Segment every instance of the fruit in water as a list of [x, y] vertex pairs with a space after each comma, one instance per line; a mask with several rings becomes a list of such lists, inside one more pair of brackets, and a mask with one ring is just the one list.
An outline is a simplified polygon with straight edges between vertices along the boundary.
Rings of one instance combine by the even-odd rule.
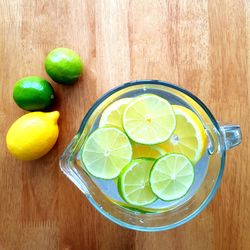
[[123, 127], [125, 131], [132, 140], [138, 143], [150, 145], [151, 144], [157, 144], [167, 140], [171, 135], [174, 130], [176, 125], [176, 121], [174, 112], [172, 107], [167, 100], [152, 94], [146, 94], [135, 98], [134, 100], [129, 103], [125, 110], [123, 114]]
[[132, 149], [131, 144], [127, 136], [117, 128], [99, 128], [92, 133], [88, 138], [85, 143], [82, 150], [82, 161], [88, 172], [94, 176], [99, 178], [108, 179], [113, 179], [117, 177], [122, 169], [131, 161], [132, 157]]
[[117, 101], [116, 101], [107, 107], [104, 111], [102, 115], [99, 123], [99, 127], [112, 126], [116, 127], [122, 130], [123, 130], [122, 121], [122, 116], [125, 109], [127, 105], [132, 99], [133, 98], [123, 98]]
[[167, 201], [174, 200], [180, 198], [186, 194], [190, 188], [194, 180], [194, 169], [192, 164], [188, 158], [183, 155], [179, 154], [170, 154], [165, 156], [164, 156], [158, 160], [155, 163], [150, 174], [150, 185], [155, 195], [161, 199]]
[[176, 127], [173, 133], [169, 139], [165, 142], [159, 145], [158, 146], [168, 152], [180, 153], [184, 155], [190, 159], [193, 164], [196, 164], [201, 158], [205, 151], [207, 144], [207, 137], [203, 125], [195, 113], [188, 109], [182, 106], [177, 105], [173, 105], [174, 110], [176, 118]]
[[151, 189], [149, 182], [149, 175], [152, 167], [154, 163], [153, 159], [146, 158], [142, 158], [131, 161], [131, 163], [123, 169], [118, 179], [118, 189], [120, 194], [124, 200], [130, 204], [138, 206], [144, 206], [153, 203], [157, 198]]
[[[113, 179], [119, 192], [120, 196], [125, 202], [117, 201], [121, 206], [137, 211], [146, 212], [153, 212], [158, 211], [158, 206], [160, 203], [160, 211], [168, 211], [163, 209], [161, 205], [162, 201], [169, 201], [179, 199], [186, 195], [190, 189], [194, 181], [194, 166], [202, 157], [206, 149], [207, 141], [205, 130], [201, 121], [197, 115], [192, 111], [182, 106], [176, 105], [172, 105], [166, 100], [154, 94], [144, 94], [134, 98], [125, 98], [117, 100], [108, 106], [103, 112], [99, 124], [99, 128], [92, 133], [86, 141], [82, 149], [82, 164], [84, 169], [92, 176], [103, 179]], [[156, 203], [156, 208], [147, 207], [158, 199], [163, 200]]]

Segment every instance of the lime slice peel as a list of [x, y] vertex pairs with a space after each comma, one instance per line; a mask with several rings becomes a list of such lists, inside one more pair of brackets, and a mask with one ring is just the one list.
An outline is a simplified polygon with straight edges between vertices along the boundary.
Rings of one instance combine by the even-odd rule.
[[154, 162], [154, 159], [145, 158], [141, 158], [132, 161], [129, 165], [124, 168], [119, 176], [118, 183], [118, 189], [121, 196], [125, 201], [132, 205], [139, 206], [143, 206], [148, 205], [156, 201], [157, 198], [152, 191], [149, 182], [149, 178], [150, 172]]

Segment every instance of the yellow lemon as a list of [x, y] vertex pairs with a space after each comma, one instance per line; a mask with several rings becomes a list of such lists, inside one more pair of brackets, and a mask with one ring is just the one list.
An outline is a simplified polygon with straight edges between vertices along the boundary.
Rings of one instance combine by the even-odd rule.
[[175, 113], [176, 119], [176, 127], [173, 133], [169, 139], [163, 143], [157, 146], [161, 148], [167, 152], [176, 153], [180, 153], [184, 155], [189, 158], [192, 163], [195, 164], [200, 160], [204, 153], [206, 149], [207, 145], [207, 137], [202, 123], [196, 114], [190, 110], [182, 106], [177, 105], [173, 105], [173, 109]]
[[16, 158], [22, 160], [34, 160], [39, 158], [43, 156], [49, 152], [56, 142], [58, 137], [59, 131], [57, 121], [60, 115], [58, 111], [54, 111], [52, 112], [35, 112], [29, 113], [24, 115], [14, 122], [8, 131], [6, 138], [7, 147], [11, 154]]
[[151, 158], [156, 159], [168, 153], [162, 148], [164, 147], [160, 147], [156, 145], [149, 146], [151, 145], [146, 145], [135, 143], [133, 143], [132, 146], [133, 154], [132, 158], [134, 159], [139, 158]]

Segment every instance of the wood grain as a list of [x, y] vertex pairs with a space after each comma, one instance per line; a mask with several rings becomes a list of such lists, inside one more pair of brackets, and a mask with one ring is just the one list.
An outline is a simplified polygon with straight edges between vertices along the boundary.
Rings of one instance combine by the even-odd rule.
[[[0, 134], [2, 138], [0, 145], [0, 249], [8, 250], [23, 249], [89, 249], [114, 250], [133, 249], [137, 250], [156, 249], [190, 249], [194, 250], [207, 249], [250, 249], [250, 193], [249, 142], [250, 68], [250, 2], [241, 0], [129, 0], [71, 0], [63, 1], [1, 0], [0, 5]], [[240, 124], [243, 132], [243, 141], [240, 147], [228, 152], [226, 166], [222, 183], [214, 199], [202, 213], [192, 221], [176, 229], [159, 233], [142, 233], [124, 229], [108, 221], [97, 212], [75, 186], [59, 171], [58, 158], [76, 131], [85, 113], [98, 97], [111, 88], [121, 83], [136, 79], [160, 79], [176, 83], [198, 95], [211, 109], [219, 121]], [[86, 67], [84, 76], [73, 86], [63, 86], [53, 83], [56, 93], [57, 101], [53, 109], [60, 110], [60, 134], [58, 142], [51, 152], [40, 160], [28, 163], [15, 160], [8, 154], [5, 144], [5, 135], [11, 123], [25, 112], [18, 108], [12, 100], [12, 86], [19, 78], [29, 75], [40, 75], [50, 80], [45, 73], [43, 63], [46, 54], [52, 49], [61, 46], [70, 47], [78, 52], [85, 61]]]

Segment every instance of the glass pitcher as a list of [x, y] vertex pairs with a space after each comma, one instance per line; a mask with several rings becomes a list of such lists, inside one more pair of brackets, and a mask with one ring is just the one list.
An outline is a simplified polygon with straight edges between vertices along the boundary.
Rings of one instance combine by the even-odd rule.
[[[206, 106], [195, 96], [191, 93], [175, 85], [165, 82], [157, 80], [142, 80], [126, 83], [111, 90], [97, 100], [87, 113], [82, 122], [78, 131], [65, 150], [60, 159], [60, 167], [63, 172], [85, 195], [91, 204], [102, 214], [110, 220], [124, 227], [141, 231], [158, 231], [165, 230], [177, 227], [189, 221], [201, 212], [208, 204], [214, 196], [222, 178], [227, 150], [240, 144], [242, 138], [241, 133], [241, 128], [237, 125], [222, 125], [217, 122], [212, 114]], [[208, 142], [206, 152], [195, 168], [196, 176], [194, 186], [184, 197], [178, 200], [168, 203], [162, 209], [160, 201], [157, 207], [143, 209], [130, 207], [123, 202], [118, 194], [115, 182], [107, 188], [105, 188], [105, 181], [98, 180], [88, 174], [85, 170], [80, 158], [81, 149], [89, 134], [96, 129], [102, 113], [108, 105], [119, 99], [127, 97], [135, 97], [147, 93], [152, 93], [167, 99], [172, 104], [176, 104], [184, 106], [196, 113], [203, 125], [206, 132]]]

